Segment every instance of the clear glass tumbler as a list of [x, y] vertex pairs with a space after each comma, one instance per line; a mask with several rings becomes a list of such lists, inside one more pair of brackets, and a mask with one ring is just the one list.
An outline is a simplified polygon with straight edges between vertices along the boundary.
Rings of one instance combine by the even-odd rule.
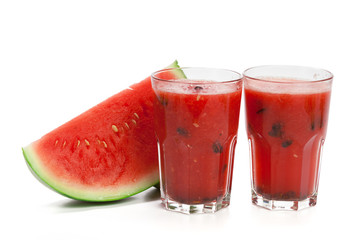
[[[233, 162], [238, 128], [239, 116], [242, 88], [242, 75], [230, 70], [199, 68], [181, 68], [179, 69], [168, 69], [159, 71], [152, 74], [152, 86], [156, 96], [154, 107], [155, 119], [155, 129], [158, 146], [160, 173], [160, 185], [162, 202], [166, 209], [184, 213], [212, 213], [229, 205], [231, 188]], [[174, 71], [179, 73], [174, 75]]]
[[244, 72], [244, 88], [246, 112], [246, 120], [248, 139], [250, 148], [251, 166], [252, 202], [256, 205], [270, 209], [297, 210], [316, 205], [317, 200], [321, 155], [326, 133], [333, 75], [328, 71], [314, 68], [295, 66], [261, 66], [248, 69]]

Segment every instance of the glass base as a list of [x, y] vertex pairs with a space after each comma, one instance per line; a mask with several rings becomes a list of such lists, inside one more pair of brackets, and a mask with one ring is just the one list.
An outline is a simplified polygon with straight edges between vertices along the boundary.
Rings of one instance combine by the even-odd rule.
[[317, 194], [314, 194], [314, 195], [302, 200], [288, 200], [284, 201], [280, 200], [275, 200], [267, 199], [252, 190], [252, 203], [256, 205], [257, 206], [265, 208], [271, 210], [291, 210], [296, 211], [307, 208], [315, 206], [317, 202]]
[[186, 214], [203, 213], [214, 213], [221, 209], [225, 208], [225, 207], [229, 206], [230, 202], [230, 195], [228, 195], [223, 198], [217, 201], [214, 201], [201, 204], [186, 204], [177, 202], [167, 198], [162, 199], [162, 203], [167, 210]]

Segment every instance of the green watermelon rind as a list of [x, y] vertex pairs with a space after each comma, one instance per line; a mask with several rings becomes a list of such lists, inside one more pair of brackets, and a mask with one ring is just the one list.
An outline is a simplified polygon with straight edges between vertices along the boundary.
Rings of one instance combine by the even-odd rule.
[[186, 77], [183, 71], [178, 64], [178, 62], [176, 59], [172, 64], [167, 67], [168, 68], [174, 68], [174, 70], [172, 71], [175, 75], [177, 79], [186, 79]]
[[[105, 189], [103, 192], [99, 191], [94, 191], [94, 189], [82, 189], [83, 186], [71, 184], [63, 184], [61, 179], [56, 179], [56, 177], [50, 175], [48, 171], [40, 164], [40, 157], [36, 154], [36, 150], [34, 150], [31, 143], [29, 146], [22, 148], [23, 155], [30, 171], [39, 181], [49, 188], [66, 197], [77, 200], [91, 202], [104, 202], [120, 200], [137, 194], [155, 185], [159, 184], [159, 176], [150, 176], [155, 174], [143, 177], [143, 180], [131, 185], [125, 184], [126, 186], [119, 185], [118, 188], [113, 188]], [[184, 73], [180, 68], [176, 59], [172, 64], [167, 67], [173, 69], [173, 74], [179, 79], [187, 78]]]
[[47, 187], [62, 195], [72, 199], [83, 201], [92, 202], [104, 202], [120, 200], [137, 194], [157, 184], [159, 181], [158, 179], [151, 181], [148, 183], [142, 184], [142, 182], [138, 183], [139, 186], [136, 189], [136, 186], [130, 187], [131, 191], [122, 191], [118, 189], [113, 190], [114, 194], [113, 195], [106, 193], [107, 197], [102, 197], [105, 196], [97, 191], [95, 193], [90, 191], [81, 191], [80, 188], [74, 187], [70, 187], [63, 184], [58, 184], [62, 181], [57, 181], [52, 177], [47, 174], [47, 171], [42, 169], [41, 165], [37, 163], [38, 158], [35, 152], [34, 152], [29, 145], [28, 147], [22, 148], [23, 154], [26, 161], [28, 167], [33, 175], [42, 183]]

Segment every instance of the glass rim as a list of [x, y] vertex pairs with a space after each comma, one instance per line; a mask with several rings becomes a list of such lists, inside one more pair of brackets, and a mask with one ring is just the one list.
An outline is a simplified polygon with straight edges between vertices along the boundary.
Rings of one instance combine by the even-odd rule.
[[[289, 84], [307, 84], [323, 82], [332, 81], [334, 77], [334, 76], [330, 71], [320, 68], [311, 67], [307, 66], [293, 65], [260, 65], [258, 66], [250, 67], [243, 71], [243, 75], [242, 73], [244, 79], [247, 78], [252, 80], [264, 82], [268, 83]], [[264, 68], [270, 68], [268, 67], [279, 68], [291, 68], [304, 69], [313, 70], [317, 72], [323, 72], [329, 75], [329, 77], [325, 77], [317, 80], [307, 80], [287, 81], [281, 81], [271, 80], [265, 79], [261, 77], [254, 77], [247, 75], [247, 72], [251, 70], [259, 69]]]
[[[211, 84], [230, 83], [241, 82], [244, 76], [240, 73], [233, 70], [219, 68], [203, 67], [178, 67], [176, 68], [168, 68], [156, 71], [151, 74], [151, 79], [154, 80], [163, 82], [167, 82], [183, 84], [188, 84], [199, 83], [201, 80], [201, 84]], [[173, 70], [177, 70], [182, 71], [187, 69], [214, 71], [212, 70], [219, 71], [220, 71], [232, 73], [238, 76], [239, 77], [230, 80], [220, 81], [216, 81], [206, 80], [204, 81], [200, 79], [196, 80], [189, 78], [191, 79], [176, 79], [168, 80], [157, 77], [154, 75], [161, 73], [161, 72], [165, 72]]]

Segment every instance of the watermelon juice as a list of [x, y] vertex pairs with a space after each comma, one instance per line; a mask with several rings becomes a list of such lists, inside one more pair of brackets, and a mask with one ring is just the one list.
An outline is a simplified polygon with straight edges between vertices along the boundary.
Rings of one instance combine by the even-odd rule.
[[[231, 186], [233, 161], [237, 135], [242, 87], [241, 75], [232, 71], [209, 69], [185, 68], [183, 70], [187, 79], [170, 80], [157, 77], [161, 72], [155, 73], [152, 81], [156, 96], [155, 107], [155, 127], [159, 150], [161, 197], [166, 209], [187, 213], [200, 212], [214, 212], [229, 205]], [[226, 82], [215, 82], [220, 80]]]
[[327, 71], [301, 67], [281, 66], [266, 66], [248, 69], [244, 74], [244, 84], [247, 130], [251, 154], [252, 198], [254, 204], [271, 209], [285, 209], [296, 210], [316, 205], [318, 188], [319, 174], [321, 153], [326, 134], [332, 79], [332, 75]]

